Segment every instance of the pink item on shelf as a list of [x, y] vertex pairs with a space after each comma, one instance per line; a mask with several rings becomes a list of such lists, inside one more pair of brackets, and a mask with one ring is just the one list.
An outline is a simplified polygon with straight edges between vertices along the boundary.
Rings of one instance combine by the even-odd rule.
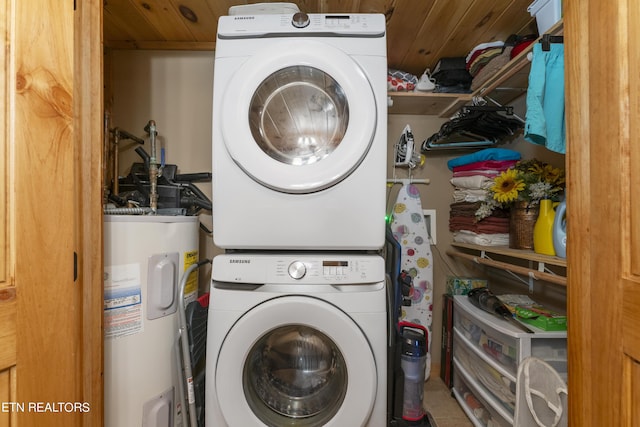
[[469, 171], [457, 171], [453, 172], [453, 177], [462, 177], [479, 175], [480, 176], [488, 177], [492, 178], [497, 176], [502, 172], [498, 170], [471, 170]]
[[503, 171], [513, 166], [517, 163], [517, 160], [486, 160], [453, 167], [453, 172], [463, 171], [478, 170], [494, 170]]

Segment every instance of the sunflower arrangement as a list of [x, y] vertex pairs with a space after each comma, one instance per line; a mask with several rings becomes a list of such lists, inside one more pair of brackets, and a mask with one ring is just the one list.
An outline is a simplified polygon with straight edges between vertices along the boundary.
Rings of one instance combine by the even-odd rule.
[[543, 199], [549, 199], [557, 201], [565, 189], [565, 174], [564, 170], [535, 159], [518, 162], [514, 167], [507, 170], [495, 177], [493, 185], [487, 190], [488, 195], [475, 214], [477, 221], [490, 216], [496, 208], [509, 208], [515, 201], [525, 201], [531, 206], [535, 206]]

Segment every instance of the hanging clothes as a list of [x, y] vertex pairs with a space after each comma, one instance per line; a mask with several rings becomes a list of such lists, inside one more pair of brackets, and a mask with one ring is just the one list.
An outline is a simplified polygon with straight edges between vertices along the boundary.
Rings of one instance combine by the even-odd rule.
[[512, 107], [465, 106], [458, 112], [456, 116], [442, 125], [439, 131], [423, 141], [421, 148], [423, 152], [442, 149], [480, 148], [497, 144], [506, 138], [513, 136], [523, 128], [523, 122], [515, 117]]
[[534, 45], [532, 63], [529, 76], [529, 85], [526, 99], [527, 109], [525, 123], [524, 137], [527, 141], [544, 146], [552, 151], [564, 154], [566, 150], [565, 105], [564, 74], [564, 45], [560, 43], [546, 44], [547, 51], [540, 42]]

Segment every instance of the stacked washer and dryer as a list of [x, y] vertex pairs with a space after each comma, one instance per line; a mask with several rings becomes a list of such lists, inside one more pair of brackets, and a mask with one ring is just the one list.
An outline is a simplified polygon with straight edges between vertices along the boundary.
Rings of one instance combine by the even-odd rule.
[[206, 426], [385, 426], [387, 422], [387, 306], [384, 261], [379, 252], [385, 242], [385, 197], [387, 121], [386, 88], [386, 40], [384, 15], [352, 14], [339, 15], [292, 13], [223, 16], [219, 20], [215, 58], [213, 120], [213, 223], [215, 244], [226, 252], [214, 258], [208, 324], [206, 387]]

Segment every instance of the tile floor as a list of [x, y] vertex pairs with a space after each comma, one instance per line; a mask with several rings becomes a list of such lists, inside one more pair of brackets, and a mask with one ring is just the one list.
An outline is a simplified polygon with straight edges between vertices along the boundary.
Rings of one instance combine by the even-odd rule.
[[424, 404], [426, 410], [430, 412], [437, 426], [432, 427], [473, 427], [473, 425], [461, 408], [449, 390], [439, 376], [433, 374], [430, 379], [425, 383]]

